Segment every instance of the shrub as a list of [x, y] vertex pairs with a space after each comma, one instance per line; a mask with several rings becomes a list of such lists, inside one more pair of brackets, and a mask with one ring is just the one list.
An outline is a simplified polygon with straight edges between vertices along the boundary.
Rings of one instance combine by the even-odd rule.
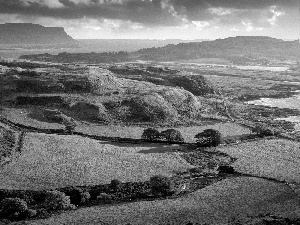
[[235, 173], [235, 171], [233, 167], [232, 166], [228, 166], [224, 165], [225, 166], [219, 166], [217, 170], [220, 172], [218, 173], [224, 173], [231, 174]]
[[27, 203], [22, 199], [18, 198], [4, 198], [0, 203], [0, 216], [1, 218], [14, 219], [25, 219], [27, 215], [28, 209]]
[[152, 141], [159, 140], [160, 138], [160, 132], [157, 130], [153, 128], [148, 128], [144, 130], [141, 138], [145, 140]]
[[108, 194], [104, 193], [100, 193], [97, 197], [97, 201], [101, 203], [111, 203], [112, 201], [112, 196]]
[[116, 179], [112, 180], [111, 179], [110, 188], [112, 188], [110, 189], [117, 190], [121, 187], [122, 183], [122, 182]]
[[195, 138], [197, 138], [197, 142], [199, 146], [206, 147], [215, 147], [221, 144], [223, 140], [222, 141], [222, 136], [220, 132], [216, 130], [212, 129], [207, 129], [202, 132], [195, 135]]
[[180, 131], [173, 129], [168, 129], [166, 130], [165, 130], [161, 132], [161, 136], [165, 138], [167, 140], [165, 141], [172, 142], [184, 142], [184, 139], [181, 134]]
[[257, 134], [262, 137], [265, 136], [269, 136], [278, 135], [280, 132], [276, 130], [266, 126], [267, 125], [256, 125], [252, 130], [252, 132]]
[[81, 200], [80, 204], [82, 205], [85, 204], [90, 200], [91, 196], [89, 193], [90, 192], [83, 192], [80, 194]]
[[150, 183], [151, 189], [153, 194], [157, 196], [164, 195], [168, 195], [173, 192], [174, 188], [174, 183], [169, 179], [171, 178], [167, 177], [161, 175], [157, 175], [150, 178]]
[[75, 206], [71, 204], [70, 197], [65, 195], [65, 193], [59, 191], [53, 190], [55, 191], [47, 191], [46, 194], [46, 198], [44, 203], [44, 207], [48, 209], [57, 210], [74, 209], [75, 207]]
[[30, 218], [35, 217], [37, 215], [37, 211], [32, 209], [28, 209], [26, 215], [27, 213], [27, 217]]
[[81, 196], [83, 192], [83, 190], [77, 187], [69, 186], [71, 187], [67, 187], [60, 190], [61, 191], [66, 195], [70, 197], [71, 204], [77, 205], [81, 204], [82, 200], [82, 196]]

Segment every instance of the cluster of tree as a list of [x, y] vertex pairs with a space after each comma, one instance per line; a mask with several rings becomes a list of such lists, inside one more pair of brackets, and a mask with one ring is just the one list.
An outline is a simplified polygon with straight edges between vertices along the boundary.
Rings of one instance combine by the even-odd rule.
[[0, 190], [0, 223], [5, 220], [6, 222], [37, 218], [42, 218], [50, 216], [53, 212], [57, 213], [59, 211], [76, 209], [77, 206], [95, 205], [113, 203], [111, 202], [130, 201], [136, 199], [144, 199], [156, 197], [164, 197], [179, 193], [180, 190], [176, 189], [173, 178], [157, 175], [150, 178], [150, 180], [142, 182], [133, 182], [123, 183], [117, 179], [111, 180], [110, 184], [80, 187], [72, 186], [62, 188], [53, 190]]
[[148, 128], [143, 131], [142, 138], [143, 140], [154, 141], [159, 141], [178, 142], [184, 142], [184, 139], [181, 134], [180, 131], [173, 129], [168, 129], [161, 132], [153, 128]]
[[[156, 129], [152, 128], [148, 128], [143, 131], [142, 138], [143, 140], [152, 141], [158, 141], [179, 142], [184, 142], [184, 139], [181, 134], [180, 131], [173, 129], [168, 129], [161, 132], [160, 132]], [[219, 145], [223, 142], [222, 134], [218, 131], [213, 129], [207, 129], [202, 132], [195, 135], [196, 141], [198, 146], [205, 147], [215, 147]]]
[[271, 127], [269, 127], [263, 124], [258, 124], [252, 129], [252, 133], [256, 133], [257, 135], [261, 137], [268, 136], [272, 136], [280, 134], [280, 131]]

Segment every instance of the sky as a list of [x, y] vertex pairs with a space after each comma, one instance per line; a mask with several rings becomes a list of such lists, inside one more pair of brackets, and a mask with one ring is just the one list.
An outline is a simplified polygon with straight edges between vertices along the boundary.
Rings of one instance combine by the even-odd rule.
[[75, 39], [198, 39], [214, 39], [235, 36], [267, 36], [284, 39], [300, 39], [300, 19], [299, 10], [300, 0], [0, 0], [0, 23], [17, 23], [22, 22], [37, 23], [46, 26], [57, 27], [64, 27], [66, 32]]

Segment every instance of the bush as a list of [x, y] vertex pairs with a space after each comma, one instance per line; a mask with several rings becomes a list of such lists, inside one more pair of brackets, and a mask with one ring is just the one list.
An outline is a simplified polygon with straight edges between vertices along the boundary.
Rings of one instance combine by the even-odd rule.
[[4, 198], [0, 203], [0, 218], [13, 219], [25, 219], [27, 216], [28, 208], [27, 204], [23, 199], [17, 198]]
[[75, 207], [72, 203], [71, 205], [70, 197], [65, 195], [65, 193], [58, 191], [54, 190], [56, 191], [47, 191], [46, 194], [46, 198], [44, 203], [44, 207], [48, 209], [57, 210], [63, 210], [70, 209], [74, 209]]
[[169, 179], [171, 178], [167, 177], [161, 175], [157, 175], [150, 178], [150, 184], [152, 192], [154, 195], [159, 196], [163, 195], [163, 196], [171, 194], [174, 190], [174, 183]]
[[92, 196], [88, 193], [90, 192], [83, 192], [82, 194], [81, 192], [80, 198], [81, 196], [81, 200], [80, 205], [86, 204], [88, 201], [89, 203], [89, 201], [91, 197]]
[[166, 130], [165, 130], [161, 132], [161, 136], [165, 138], [167, 140], [165, 141], [172, 142], [184, 142], [184, 139], [181, 134], [180, 131], [173, 129], [168, 129]]
[[159, 140], [160, 138], [160, 132], [157, 130], [153, 128], [148, 128], [144, 130], [141, 138], [144, 140], [152, 141]]
[[195, 135], [195, 138], [197, 138], [197, 142], [199, 146], [206, 147], [215, 147], [219, 145], [223, 142], [222, 135], [219, 131], [212, 129], [207, 129], [202, 132]]
[[83, 202], [81, 201], [85, 201], [86, 200], [82, 199], [83, 190], [77, 187], [69, 186], [71, 187], [67, 187], [59, 190], [62, 191], [66, 195], [70, 197], [71, 204], [78, 205], [79, 205]]
[[232, 166], [228, 166], [224, 165], [225, 166], [219, 166], [217, 170], [220, 172], [218, 173], [224, 173], [231, 174], [235, 173], [235, 171], [233, 167]]
[[252, 130], [252, 132], [257, 134], [262, 137], [267, 136], [272, 136], [277, 135], [281, 132], [274, 130], [276, 129], [273, 129], [264, 125], [256, 125]]
[[111, 203], [112, 201], [112, 196], [108, 194], [104, 193], [100, 193], [97, 197], [97, 201], [101, 203]]
[[112, 180], [111, 179], [110, 188], [113, 189], [115, 191], [119, 189], [120, 189], [120, 188], [122, 184], [122, 182], [116, 179]]

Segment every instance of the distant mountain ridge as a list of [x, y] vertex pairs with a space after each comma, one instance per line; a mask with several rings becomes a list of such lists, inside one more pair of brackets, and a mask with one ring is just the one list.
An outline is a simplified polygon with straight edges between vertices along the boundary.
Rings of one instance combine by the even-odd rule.
[[63, 27], [45, 27], [41, 25], [37, 24], [25, 23], [7, 23], [5, 24], [0, 24], [0, 44], [5, 44], [9, 45], [20, 44], [44, 45], [67, 44], [74, 44], [77, 42], [73, 38], [66, 33]]
[[223, 39], [219, 39], [212, 41], [206, 41], [195, 43], [182, 43], [175, 45], [170, 44], [164, 47], [156, 48], [148, 48], [139, 50], [135, 54], [135, 58], [146, 60], [161, 61], [169, 61], [188, 60], [202, 58], [222, 58], [232, 60], [246, 58], [269, 58], [292, 59], [299, 59], [300, 55], [300, 45], [298, 40], [292, 41], [284, 41], [279, 39], [263, 36], [239, 36], [235, 37], [231, 37]]
[[144, 48], [134, 52], [109, 52], [97, 53], [93, 52], [85, 53], [62, 53], [55, 55], [47, 54], [23, 55], [19, 58], [29, 60], [55, 62], [75, 63], [79, 62], [84, 63], [105, 63], [122, 62], [139, 60], [152, 61], [156, 62], [197, 60], [202, 58], [215, 58], [224, 59], [236, 64], [245, 64], [249, 62], [254, 63], [256, 62], [266, 64], [273, 60], [300, 60], [300, 45], [298, 40], [292, 41], [285, 41], [274, 38], [262, 36], [239, 36], [223, 39], [219, 39], [212, 41], [195, 42], [174, 44], [169, 44], [163, 47]]
[[163, 47], [169, 44], [175, 44], [193, 42], [210, 41], [207, 39], [188, 40], [176, 39], [167, 39], [163, 40], [157, 39], [78, 39], [76, 40], [80, 43], [81, 47], [85, 49], [84, 52], [88, 52], [88, 50], [91, 52], [96, 50], [97, 51], [105, 52], [118, 51], [124, 51], [131, 52], [139, 50], [145, 48], [159, 47]]

